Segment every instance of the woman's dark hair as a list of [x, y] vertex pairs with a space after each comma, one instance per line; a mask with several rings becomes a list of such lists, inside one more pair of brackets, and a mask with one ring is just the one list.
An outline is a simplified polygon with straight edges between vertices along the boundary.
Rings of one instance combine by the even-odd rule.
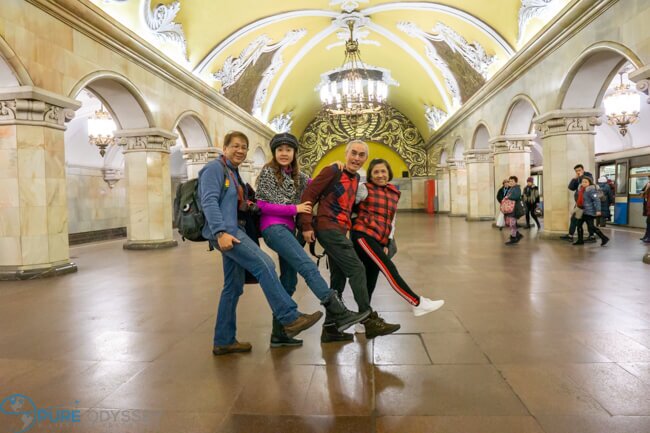
[[510, 175], [509, 180], [514, 180], [516, 184], [517, 182], [518, 184], [518, 177], [514, 175], [512, 176], [511, 177]]
[[391, 181], [393, 178], [393, 174], [392, 169], [389, 163], [385, 160], [380, 158], [376, 158], [376, 159], [371, 160], [368, 167], [367, 176], [366, 175], [368, 181], [372, 182], [372, 173], [373, 169], [376, 165], [383, 164], [386, 166], [388, 173], [389, 178], [388, 181]]
[[588, 176], [583, 176], [581, 180], [581, 181], [586, 179], [586, 181], [587, 179], [590, 185], [594, 185], [594, 182], [592, 178]]
[[[265, 164], [265, 167], [269, 167], [272, 169], [277, 181], [278, 185], [282, 185], [283, 181], [282, 167], [278, 162], [276, 158], [276, 152], [274, 151], [270, 161]], [[292, 161], [290, 165], [292, 171], [291, 174], [295, 187], [299, 188], [298, 184], [300, 179], [300, 167], [297, 158], [297, 152], [294, 148], [294, 156]], [[276, 149], [280, 146], [276, 146]]]

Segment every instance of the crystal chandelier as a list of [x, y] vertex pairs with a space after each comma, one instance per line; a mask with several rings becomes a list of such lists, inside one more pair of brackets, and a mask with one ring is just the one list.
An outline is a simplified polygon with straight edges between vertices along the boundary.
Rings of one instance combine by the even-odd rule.
[[358, 41], [354, 39], [354, 20], [348, 20], [347, 24], [350, 32], [350, 36], [345, 45], [345, 55], [343, 65], [339, 68], [322, 75], [320, 85], [315, 89], [319, 92], [324, 111], [333, 115], [344, 115], [354, 117], [364, 114], [375, 113], [384, 108], [386, 99], [388, 95], [388, 85], [391, 79], [387, 71], [365, 65], [361, 60]]
[[638, 120], [640, 108], [640, 97], [635, 91], [630, 89], [630, 85], [623, 83], [623, 76], [624, 72], [619, 72], [620, 78], [620, 84], [615, 87], [613, 92], [604, 98], [605, 111], [608, 119], [608, 124], [613, 125], [617, 125], [622, 136], [626, 135], [628, 131], [627, 126], [634, 123]]
[[98, 147], [100, 155], [104, 157], [107, 148], [115, 142], [113, 132], [116, 127], [109, 112], [106, 111], [102, 105], [99, 110], [95, 111], [94, 115], [88, 119], [89, 143]]

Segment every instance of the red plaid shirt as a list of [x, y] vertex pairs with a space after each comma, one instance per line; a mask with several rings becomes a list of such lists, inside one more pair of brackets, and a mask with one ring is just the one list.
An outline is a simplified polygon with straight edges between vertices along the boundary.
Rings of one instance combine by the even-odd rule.
[[375, 239], [382, 245], [388, 245], [393, 220], [397, 209], [397, 204], [400, 197], [400, 192], [393, 184], [388, 184], [384, 187], [378, 186], [367, 181], [366, 185], [368, 192], [368, 197], [358, 204], [358, 216], [352, 228], [353, 230], [365, 233]]

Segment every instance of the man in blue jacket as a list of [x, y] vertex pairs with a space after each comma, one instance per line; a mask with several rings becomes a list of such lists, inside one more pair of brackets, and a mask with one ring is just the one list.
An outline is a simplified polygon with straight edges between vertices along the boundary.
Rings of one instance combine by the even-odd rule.
[[246, 135], [235, 130], [224, 137], [223, 154], [220, 158], [205, 165], [199, 173], [199, 183], [198, 192], [206, 221], [201, 234], [223, 255], [224, 285], [220, 299], [215, 327], [213, 354], [218, 355], [239, 352], [249, 352], [252, 348], [250, 343], [236, 341], [236, 309], [239, 298], [243, 292], [246, 270], [256, 277], [260, 284], [274, 315], [282, 324], [287, 335], [292, 337], [315, 324], [323, 316], [321, 311], [310, 314], [302, 314], [297, 310], [297, 306], [281, 284], [277, 276], [272, 259], [265, 253], [246, 234], [242, 228], [244, 222], [238, 218], [238, 212], [246, 212], [249, 205], [247, 198], [245, 185], [238, 172], [238, 167], [246, 158], [249, 144]]
[[[583, 164], [577, 164], [574, 168], [576, 175], [569, 183], [568, 188], [569, 190], [574, 191], [574, 198], [577, 199], [578, 190], [582, 181], [583, 177], [590, 177], [593, 181], [593, 175], [589, 172], [585, 172]], [[570, 222], [569, 232], [567, 235], [561, 236], [561, 238], [569, 241], [573, 241], [574, 235], [579, 223], [582, 224], [582, 221], [576, 218], [574, 213], [572, 211]], [[589, 236], [586, 240], [586, 242], [595, 242], [594, 232], [589, 232]]]

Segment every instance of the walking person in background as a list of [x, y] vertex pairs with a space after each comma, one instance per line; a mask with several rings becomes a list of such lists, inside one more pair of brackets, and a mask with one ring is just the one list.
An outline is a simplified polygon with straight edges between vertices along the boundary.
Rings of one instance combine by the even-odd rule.
[[578, 196], [576, 203], [577, 208], [581, 210], [578, 214], [582, 214], [577, 224], [578, 240], [572, 245], [583, 245], [583, 221], [587, 224], [589, 231], [595, 233], [601, 240], [601, 246], [605, 246], [609, 242], [609, 238], [604, 235], [594, 224], [595, 219], [601, 215], [601, 202], [592, 178], [586, 176], [581, 180], [581, 185], [577, 192]]
[[[368, 317], [369, 311], [359, 313], [348, 311], [336, 291], [332, 290], [323, 278], [315, 264], [296, 237], [295, 228], [295, 216], [300, 213], [312, 213], [311, 202], [300, 203], [300, 199], [308, 183], [308, 176], [300, 171], [297, 159], [297, 153], [299, 145], [297, 138], [288, 132], [274, 135], [270, 143], [270, 147], [273, 157], [263, 168], [257, 180], [256, 189], [257, 204], [261, 210], [260, 228], [266, 244], [278, 254], [280, 269], [280, 282], [291, 297], [296, 289], [298, 273], [302, 276], [310, 289], [319, 299], [337, 328], [341, 331]], [[295, 346], [302, 346], [302, 340], [288, 337], [277, 317], [273, 317], [273, 323], [270, 347]]]
[[[508, 190], [508, 179], [504, 179], [502, 182], [502, 186], [497, 192], [496, 199], [500, 205]], [[505, 217], [503, 212], [499, 211], [499, 215], [498, 215], [496, 224], [499, 228], [500, 232], [505, 225]]]
[[610, 206], [615, 203], [615, 197], [613, 191], [607, 182], [607, 177], [601, 176], [598, 180], [598, 186], [602, 192], [601, 199], [601, 215], [598, 219], [598, 227], [606, 227], [606, 222], [610, 220], [611, 217], [610, 212]]
[[542, 228], [535, 212], [540, 200], [539, 188], [532, 182], [534, 181], [533, 177], [528, 177], [526, 186], [523, 192], [523, 201], [526, 207], [526, 228], [531, 229], [530, 220], [531, 215], [536, 224], [538, 229]]
[[501, 204], [501, 209], [505, 216], [506, 226], [510, 228], [510, 238], [506, 243], [506, 245], [513, 245], [519, 242], [524, 236], [517, 230], [517, 219], [524, 215], [525, 211], [521, 202], [522, 195], [517, 176], [509, 176], [508, 190]]
[[389, 183], [393, 177], [392, 170], [388, 162], [383, 159], [373, 159], [370, 163], [368, 168], [367, 182], [359, 185], [356, 197], [358, 205], [358, 216], [352, 226], [351, 236], [355, 250], [365, 266], [368, 294], [370, 301], [377, 282], [379, 271], [384, 275], [394, 291], [411, 304], [413, 314], [417, 317], [434, 311], [445, 305], [443, 300], [432, 300], [415, 293], [403, 279], [389, 256], [389, 243], [394, 242], [393, 238], [395, 228], [394, 224], [400, 192], [395, 186]]

